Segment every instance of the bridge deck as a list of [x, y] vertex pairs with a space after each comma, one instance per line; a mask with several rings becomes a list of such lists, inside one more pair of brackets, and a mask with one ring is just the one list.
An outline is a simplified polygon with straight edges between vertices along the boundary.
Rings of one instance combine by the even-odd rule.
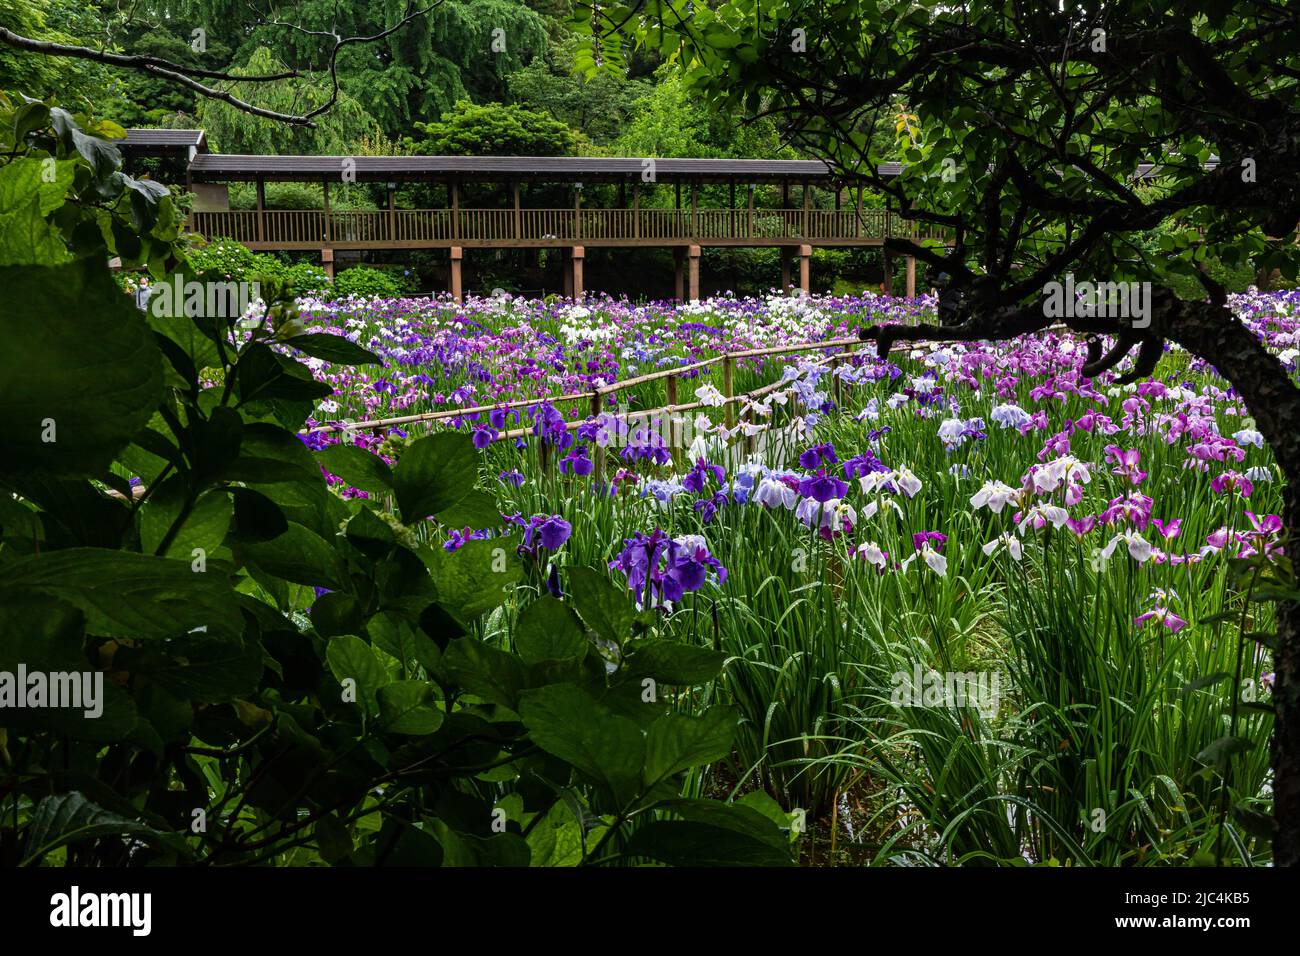
[[254, 249], [501, 248], [515, 247], [732, 245], [737, 246], [869, 246], [882, 244], [886, 237], [918, 239], [943, 238], [937, 230], [878, 209], [732, 209], [596, 208], [574, 209], [445, 208], [360, 211], [293, 210], [204, 211], [191, 213], [189, 230], [213, 238], [226, 235]]

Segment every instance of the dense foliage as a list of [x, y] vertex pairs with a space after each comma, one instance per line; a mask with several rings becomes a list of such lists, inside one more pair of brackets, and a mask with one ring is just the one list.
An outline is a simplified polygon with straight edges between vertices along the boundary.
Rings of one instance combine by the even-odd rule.
[[[435, 434], [412, 443], [395, 467], [355, 446], [311, 453], [294, 432], [331, 388], [314, 380], [307, 362], [360, 367], [379, 359], [343, 336], [305, 331], [292, 300], [271, 280], [256, 321], [177, 298], [138, 311], [108, 276], [109, 253], [145, 266], [156, 283], [194, 281], [167, 189], [122, 176], [116, 149], [57, 107], [4, 99], [0, 273], [7, 290], [0, 358], [0, 403], [10, 420], [0, 449], [0, 671], [105, 674], [97, 715], [62, 706], [5, 711], [0, 855], [6, 863], [331, 863], [341, 865], [606, 864], [624, 861], [787, 863], [789, 819], [768, 799], [723, 803], [683, 793], [683, 776], [730, 751], [739, 715], [724, 705], [686, 712], [682, 704], [720, 671], [723, 654], [671, 636], [602, 573], [574, 566], [546, 573], [550, 531], [470, 545], [454, 555], [428, 543], [430, 528], [481, 524], [497, 515], [495, 496], [479, 487], [477, 453], [467, 435]], [[322, 465], [375, 495], [345, 499], [329, 493]]]

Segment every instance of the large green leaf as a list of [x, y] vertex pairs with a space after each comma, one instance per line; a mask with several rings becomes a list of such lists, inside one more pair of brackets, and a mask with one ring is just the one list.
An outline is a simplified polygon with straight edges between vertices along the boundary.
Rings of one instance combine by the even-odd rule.
[[442, 432], [417, 440], [404, 451], [393, 470], [394, 485], [403, 520], [411, 524], [450, 508], [468, 496], [474, 490], [481, 458], [468, 435], [454, 432]]
[[4, 324], [0, 361], [0, 407], [5, 410], [6, 426], [0, 433], [0, 470], [13, 474], [42, 469], [67, 474], [96, 475], [106, 471], [111, 460], [146, 426], [163, 398], [162, 356], [140, 312], [114, 285], [104, 264], [88, 258], [59, 266], [0, 267], [0, 286], [7, 301], [23, 307], [5, 312], [21, 319]]
[[296, 336], [285, 340], [285, 344], [298, 349], [308, 355], [334, 364], [351, 365], [382, 364], [381, 357], [355, 344], [343, 336], [327, 333], [311, 333]]
[[572, 598], [579, 614], [587, 625], [608, 641], [620, 643], [628, 637], [635, 614], [635, 608], [626, 590], [621, 589], [610, 580], [608, 573], [585, 567], [574, 567], [567, 570], [567, 579]]
[[578, 686], [571, 684], [553, 684], [524, 692], [520, 708], [521, 715], [534, 743], [549, 753], [569, 763], [592, 779], [608, 788], [620, 805], [627, 806], [639, 795], [645, 752], [645, 739], [634, 721], [613, 714]]
[[33, 863], [59, 847], [101, 837], [114, 836], [157, 842], [164, 834], [156, 828], [109, 811], [90, 801], [79, 791], [47, 796], [38, 804], [28, 827], [24, 863]]
[[391, 493], [394, 484], [393, 471], [383, 459], [356, 445], [340, 443], [327, 446], [315, 454], [317, 458], [327, 471], [342, 478], [352, 486], [373, 493], [382, 494]]
[[72, 161], [45, 160], [25, 156], [0, 167], [0, 266], [31, 266], [48, 265], [67, 261], [70, 255], [61, 235], [45, 218], [63, 203], [65, 194], [73, 181], [76, 164]]
[[549, 596], [543, 596], [528, 605], [520, 615], [515, 631], [516, 646], [521, 658], [528, 664], [549, 660], [581, 659], [585, 655], [588, 645], [586, 636], [572, 610], [562, 602]]
[[379, 689], [389, 683], [389, 677], [369, 645], [356, 636], [341, 636], [330, 640], [327, 650], [327, 660], [331, 671], [340, 683], [349, 679], [355, 681], [356, 701], [369, 714], [377, 714], [379, 710], [377, 695]]
[[85, 613], [88, 632], [97, 635], [149, 640], [179, 637], [189, 631], [201, 628], [209, 637], [236, 636], [242, 632], [242, 619], [226, 578], [218, 570], [196, 571], [188, 561], [94, 548], [71, 548], [13, 560], [5, 566], [5, 574], [0, 577], [0, 605], [24, 593], [41, 593], [64, 601]]
[[231, 499], [225, 489], [212, 489], [199, 496], [182, 520], [182, 514], [187, 498], [185, 483], [180, 477], [172, 477], [156, 490], [139, 512], [141, 547], [146, 553], [155, 553], [174, 526], [178, 527], [163, 555], [189, 560], [197, 548], [208, 554], [220, 547], [226, 536], [233, 514]]
[[287, 531], [275, 537], [260, 541], [240, 541], [235, 550], [242, 561], [253, 564], [265, 572], [293, 583], [337, 589], [345, 588], [348, 582], [346, 563], [339, 551], [329, 542], [297, 522], [289, 522]]
[[430, 571], [437, 590], [438, 603], [464, 621], [469, 622], [503, 603], [506, 589], [522, 578], [523, 570], [516, 553], [518, 542], [513, 538], [502, 537], [468, 542], [454, 553], [438, 548], [422, 550], [420, 554]]
[[758, 811], [749, 807], [709, 800], [684, 798], [663, 802], [657, 807], [683, 819], [655, 821], [637, 830], [624, 849], [629, 856], [644, 856], [676, 866], [789, 866], [793, 863], [787, 839], [776, 824]]
[[673, 713], [661, 716], [651, 724], [647, 737], [644, 782], [648, 788], [678, 772], [726, 758], [730, 753], [739, 717], [736, 709], [715, 704], [699, 716]]
[[725, 654], [706, 648], [658, 639], [645, 639], [636, 642], [624, 670], [627, 679], [653, 678], [657, 683], [676, 685], [690, 685], [703, 683], [717, 676], [726, 658]]
[[386, 730], [393, 733], [412, 735], [426, 735], [436, 732], [442, 724], [444, 714], [438, 708], [432, 693], [432, 687], [427, 682], [412, 680], [401, 680], [382, 686], [377, 693], [380, 715]]

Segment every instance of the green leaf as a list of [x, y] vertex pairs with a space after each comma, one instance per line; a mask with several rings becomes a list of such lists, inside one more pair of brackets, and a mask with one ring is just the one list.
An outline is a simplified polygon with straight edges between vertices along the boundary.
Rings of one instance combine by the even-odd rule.
[[740, 714], [734, 708], [714, 705], [698, 716], [682, 714], [667, 714], [656, 719], [650, 726], [646, 742], [646, 757], [643, 780], [647, 788], [679, 772], [726, 758], [730, 754]]
[[521, 663], [515, 656], [488, 645], [476, 637], [469, 635], [450, 640], [438, 666], [447, 683], [454, 684], [482, 699], [514, 709], [518, 706], [519, 695], [526, 683], [526, 676]]
[[236, 546], [236, 553], [241, 561], [254, 564], [264, 572], [294, 583], [340, 590], [348, 587], [346, 562], [337, 549], [314, 532], [296, 522], [289, 522], [287, 531], [266, 541], [239, 541]]
[[659, 808], [685, 819], [655, 821], [638, 829], [624, 849], [627, 856], [643, 856], [675, 866], [793, 866], [789, 844], [778, 826], [763, 814], [749, 807], [725, 804], [708, 800], [680, 799], [661, 803]]
[[1253, 749], [1254, 745], [1250, 740], [1239, 736], [1226, 735], [1217, 739], [1196, 755], [1196, 759], [1204, 763], [1219, 766], [1225, 765], [1231, 756]]
[[181, 516], [187, 495], [186, 481], [178, 476], [173, 476], [156, 489], [139, 512], [141, 547], [147, 553], [155, 553], [174, 524], [180, 521], [179, 529], [163, 555], [190, 560], [195, 549], [201, 549], [205, 554], [217, 550], [225, 539], [233, 514], [233, 507], [226, 489], [212, 489], [199, 497], [181, 522]]
[[44, 160], [23, 156], [0, 168], [0, 266], [38, 266], [62, 263], [71, 257], [60, 232], [44, 218], [63, 204], [65, 194], [72, 183], [76, 164], [71, 161], [48, 160], [54, 175], [51, 182], [46, 182]]
[[1231, 679], [1232, 675], [1226, 672], [1218, 672], [1191, 681], [1184, 684], [1180, 690], [1180, 694], [1185, 696], [1194, 692], [1214, 685], [1222, 681]]
[[380, 688], [388, 684], [388, 675], [375, 656], [371, 647], [356, 636], [340, 636], [329, 640], [326, 656], [331, 671], [340, 683], [350, 679], [355, 682], [356, 701], [370, 715], [379, 713], [377, 694]]
[[341, 443], [327, 446], [316, 453], [316, 457], [327, 471], [342, 478], [351, 486], [376, 494], [390, 493], [394, 486], [393, 471], [382, 458], [356, 445]]
[[608, 573], [585, 567], [574, 567], [567, 570], [566, 575], [571, 596], [578, 613], [586, 624], [605, 640], [619, 644], [628, 637], [635, 614], [635, 608], [626, 590], [621, 589], [610, 580]]
[[59, 474], [94, 476], [108, 470], [109, 463], [148, 423], [163, 398], [162, 357], [140, 312], [116, 289], [104, 264], [87, 258], [61, 266], [0, 268], [0, 285], [8, 302], [22, 303], [22, 320], [5, 323], [0, 359], [0, 408], [5, 408], [6, 426], [0, 433], [0, 471], [17, 474], [45, 468]]
[[393, 733], [412, 735], [424, 735], [436, 732], [443, 723], [443, 712], [437, 708], [431, 685], [423, 681], [400, 680], [379, 688], [378, 697], [381, 719], [386, 730]]
[[183, 700], [207, 703], [225, 702], [253, 693], [258, 688], [264, 669], [262, 650], [259, 645], [232, 640], [208, 640], [199, 635], [187, 635], [171, 641], [119, 649], [113, 660], [115, 668], [145, 676], [172, 695]]
[[161, 831], [143, 823], [109, 811], [90, 801], [79, 790], [66, 793], [47, 796], [37, 805], [27, 830], [24, 865], [32, 864], [59, 847], [106, 836], [129, 837], [155, 842], [164, 835]]
[[343, 336], [329, 333], [310, 333], [286, 339], [284, 343], [298, 349], [308, 355], [334, 364], [353, 365], [382, 364], [382, 359], [377, 355], [355, 344]]
[[645, 741], [637, 725], [629, 719], [614, 715], [578, 686], [571, 684], [554, 684], [522, 694], [520, 713], [536, 745], [573, 766], [590, 778], [608, 788], [620, 806], [626, 807], [639, 795], [642, 768], [645, 754]]
[[561, 601], [547, 595], [530, 603], [520, 615], [515, 632], [515, 640], [518, 653], [525, 663], [532, 664], [547, 660], [581, 659], [586, 653], [588, 645], [586, 636], [572, 610]]
[[112, 744], [126, 740], [136, 726], [138, 718], [135, 703], [123, 689], [97, 672], [84, 652], [84, 615], [71, 605], [40, 595], [23, 595], [0, 603], [0, 673], [16, 675], [20, 664], [29, 672], [76, 675], [82, 696], [76, 707], [7, 708], [3, 709], [3, 723], [11, 732], [24, 733], [54, 732], [78, 739]]
[[645, 639], [635, 643], [624, 672], [628, 679], [653, 678], [657, 683], [673, 685], [692, 685], [705, 683], [718, 675], [726, 658], [725, 654], [711, 649], [659, 639]]
[[22, 592], [37, 592], [62, 600], [84, 612], [89, 634], [149, 640], [178, 637], [201, 626], [209, 637], [240, 635], [244, 624], [224, 575], [214, 569], [197, 573], [188, 561], [94, 548], [70, 548], [9, 561], [0, 580], [0, 605]]
[[454, 432], [442, 432], [417, 440], [406, 449], [393, 468], [393, 484], [404, 522], [411, 524], [450, 508], [469, 495], [477, 479], [480, 457], [468, 435]]
[[503, 603], [506, 595], [505, 589], [522, 579], [523, 570], [516, 553], [517, 539], [503, 537], [468, 542], [455, 552], [448, 552], [441, 548], [422, 549], [420, 555], [429, 569], [436, 587], [438, 603], [467, 624]]

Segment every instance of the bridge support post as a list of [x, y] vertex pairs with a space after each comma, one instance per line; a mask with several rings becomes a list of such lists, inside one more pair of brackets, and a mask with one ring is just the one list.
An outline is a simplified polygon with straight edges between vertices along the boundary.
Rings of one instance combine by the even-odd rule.
[[781, 292], [787, 295], [792, 284], [791, 277], [792, 260], [793, 252], [791, 248], [787, 246], [780, 246], [781, 275]]
[[674, 299], [679, 303], [685, 299], [685, 281], [684, 268], [685, 250], [680, 247], [673, 247], [674, 269]]
[[812, 245], [804, 244], [799, 246], [799, 256], [800, 260], [799, 269], [799, 283], [801, 291], [805, 295], [810, 292], [810, 267], [812, 252]]
[[335, 278], [334, 253], [334, 249], [328, 248], [322, 248], [320, 254], [322, 267], [325, 272], [331, 281]]
[[885, 295], [889, 296], [893, 296], [893, 258], [890, 252], [886, 249], [882, 247], [883, 267], [883, 290]]
[[584, 264], [585, 250], [583, 246], [574, 246], [571, 251], [572, 267], [572, 276], [571, 280], [572, 290], [573, 299], [582, 299], [584, 295]]
[[688, 248], [688, 270], [689, 300], [693, 302], [700, 298], [700, 264], [701, 246], [691, 244]]
[[462, 247], [450, 247], [449, 287], [455, 302], [459, 304], [463, 302], [462, 264], [463, 251]]
[[906, 294], [908, 298], [916, 296], [916, 258], [913, 256], [906, 256]]

